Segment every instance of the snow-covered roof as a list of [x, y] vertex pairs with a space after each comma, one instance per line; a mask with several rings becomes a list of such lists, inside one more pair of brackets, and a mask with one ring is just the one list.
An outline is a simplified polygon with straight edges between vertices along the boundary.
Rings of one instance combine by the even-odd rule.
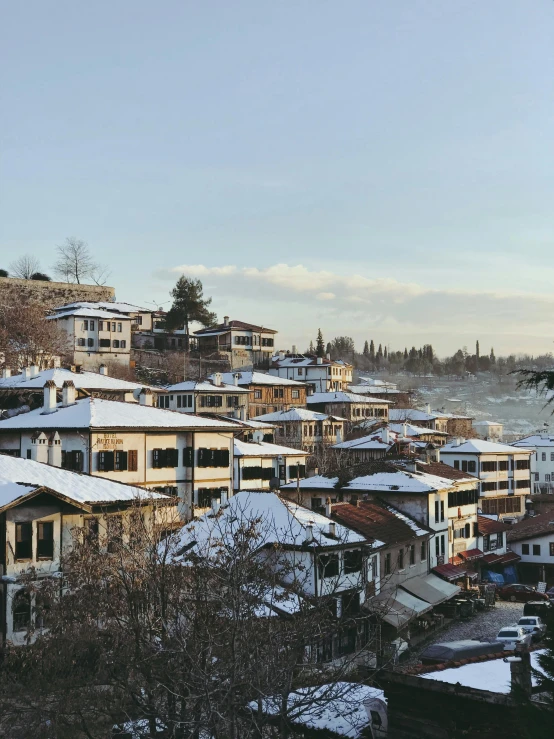
[[235, 426], [246, 428], [250, 428], [258, 430], [268, 430], [274, 432], [275, 430], [273, 424], [252, 420], [242, 420], [218, 414], [218, 417], [225, 421], [230, 423]]
[[[321, 489], [330, 490], [334, 490], [338, 482], [338, 477], [332, 477], [332, 478], [321, 475], [310, 476], [299, 481], [301, 489], [311, 489], [317, 490]], [[281, 485], [281, 489], [296, 489], [297, 485], [297, 481]]]
[[93, 372], [73, 372], [67, 369], [59, 368], [41, 370], [34, 378], [25, 379], [23, 373], [7, 378], [0, 378], [0, 390], [7, 389], [26, 389], [30, 390], [37, 389], [41, 390], [47, 381], [53, 381], [61, 389], [65, 381], [72, 381], [76, 389], [91, 390], [100, 390], [123, 391], [131, 392], [146, 387], [157, 393], [165, 393], [165, 389], [146, 386], [138, 382], [132, 382]]
[[[511, 676], [510, 665], [503, 657], [442, 670], [420, 674], [419, 677], [475, 689], [497, 693], [508, 694], [511, 690]], [[545, 654], [545, 650], [538, 650], [531, 653], [531, 669], [544, 672], [539, 663], [539, 655]], [[532, 674], [532, 683], [534, 687], [538, 685], [539, 680], [534, 672]]]
[[380, 429], [379, 432], [362, 437], [346, 441], [333, 445], [334, 449], [389, 449], [396, 441], [399, 435], [390, 431], [389, 438], [389, 442], [383, 441], [383, 433], [384, 429]]
[[403, 436], [404, 434], [408, 437], [417, 437], [423, 435], [427, 435], [431, 434], [435, 435], [448, 436], [448, 433], [434, 429], [424, 428], [426, 427], [420, 427], [410, 423], [390, 423], [388, 426], [389, 430]]
[[317, 366], [329, 366], [333, 365], [352, 366], [342, 360], [330, 360], [325, 357], [320, 361], [315, 357], [309, 357], [302, 355], [288, 355], [281, 359], [278, 355], [274, 355], [271, 360], [274, 368], [296, 367]]
[[[510, 445], [477, 439], [464, 440], [461, 444], [453, 442], [447, 444], [441, 447], [441, 454], [450, 454], [454, 453], [463, 454], [514, 454], [514, 447]], [[518, 454], [527, 451], [531, 452], [533, 450], [519, 449]]]
[[[362, 732], [371, 722], [370, 708], [372, 701], [379, 700], [385, 702], [384, 692], [379, 689], [358, 683], [336, 682], [315, 687], [300, 688], [288, 695], [287, 702], [287, 718], [291, 723], [319, 731], [331, 732], [335, 735], [349, 739], [357, 739], [362, 736]], [[269, 715], [280, 715], [282, 707], [282, 696], [272, 696], [262, 699], [262, 710]], [[258, 710], [258, 703], [254, 701], [248, 705], [253, 710]]]
[[479, 426], [494, 427], [501, 426], [504, 425], [500, 422], [495, 422], [487, 420], [474, 420], [472, 424], [474, 426]]
[[442, 418], [442, 414], [428, 413], [427, 412], [415, 409], [404, 409], [396, 408], [389, 411], [389, 419], [392, 421], [411, 421], [415, 422], [422, 421], [431, 421], [438, 418]]
[[539, 434], [535, 434], [519, 439], [512, 443], [512, 446], [533, 447], [554, 447], [554, 436], [551, 436]]
[[287, 447], [264, 442], [245, 442], [235, 438], [234, 443], [234, 453], [235, 457], [266, 457], [289, 456], [299, 456], [308, 457], [308, 452]]
[[341, 391], [333, 391], [329, 392], [317, 392], [307, 397], [307, 404], [314, 404], [339, 403], [352, 403], [375, 404], [391, 404], [392, 401], [376, 398], [368, 398], [367, 396]]
[[352, 392], [364, 395], [368, 394], [381, 395], [399, 395], [403, 393], [395, 388], [362, 384], [352, 384], [347, 387]]
[[207, 380], [199, 381], [189, 380], [165, 387], [168, 392], [204, 392], [228, 394], [230, 393], [239, 394], [244, 394], [249, 392], [248, 390], [237, 386], [233, 384], [222, 383], [221, 385], [217, 385]]
[[91, 308], [76, 308], [63, 312], [59, 312], [47, 317], [47, 320], [55, 320], [67, 318], [72, 316], [75, 317], [107, 319], [122, 321], [130, 320], [129, 316], [104, 310], [100, 310]]
[[227, 422], [205, 417], [131, 403], [93, 398], [84, 398], [71, 405], [64, 407], [59, 403], [55, 412], [44, 414], [42, 407], [7, 419], [0, 420], [0, 431], [12, 429], [29, 429], [96, 428], [100, 429], [109, 428], [170, 428], [179, 430], [196, 429], [216, 429], [233, 430], [235, 426]]
[[196, 552], [203, 556], [213, 556], [221, 546], [233, 545], [235, 536], [246, 525], [256, 522], [256, 528], [253, 534], [252, 545], [254, 549], [276, 543], [286, 546], [301, 547], [305, 545], [331, 547], [344, 544], [357, 544], [365, 541], [363, 536], [337, 523], [334, 536], [330, 534], [329, 524], [334, 522], [327, 517], [280, 497], [274, 493], [242, 491], [230, 498], [227, 504], [222, 506], [217, 516], [208, 513], [183, 527], [180, 538], [180, 548], [193, 545]]
[[78, 504], [86, 504], [90, 505], [126, 501], [155, 499], [160, 500], [172, 500], [168, 496], [138, 487], [117, 482], [107, 479], [75, 472], [29, 460], [0, 454], [0, 509], [43, 486]]
[[[233, 384], [235, 380], [235, 376], [238, 376], [238, 385], [260, 385], [281, 386], [283, 385], [301, 387], [305, 387], [304, 383], [298, 381], [280, 377], [266, 373], [254, 371], [237, 371], [224, 373], [221, 375], [224, 383]], [[210, 379], [213, 379], [214, 375], [210, 375]]]
[[397, 518], [409, 526], [414, 532], [417, 537], [427, 535], [429, 532], [429, 530], [421, 528], [416, 520], [404, 514], [397, 509], [392, 507], [385, 504], [384, 508], [394, 515]]
[[253, 420], [262, 421], [266, 421], [276, 423], [281, 422], [304, 421], [324, 421], [329, 419], [333, 420], [342, 421], [347, 420], [340, 417], [316, 412], [301, 408], [292, 408], [286, 411], [279, 411], [258, 416]]
[[116, 301], [99, 301], [95, 302], [91, 301], [78, 301], [76, 302], [59, 306], [54, 309], [57, 312], [64, 312], [76, 308], [86, 308], [104, 311], [114, 311], [118, 313], [147, 313], [156, 312], [149, 308], [144, 308], [128, 303]]
[[427, 493], [452, 487], [453, 480], [419, 472], [399, 471], [392, 472], [380, 472], [354, 478], [344, 488], [351, 490], [386, 492]]

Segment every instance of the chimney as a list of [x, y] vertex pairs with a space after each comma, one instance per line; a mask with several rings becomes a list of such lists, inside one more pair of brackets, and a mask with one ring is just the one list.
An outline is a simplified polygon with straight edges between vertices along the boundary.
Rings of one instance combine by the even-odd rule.
[[152, 391], [148, 388], [143, 387], [140, 392], [139, 397], [139, 401], [140, 405], [152, 407], [153, 403], [153, 396]]
[[239, 384], [240, 373], [236, 373], [233, 375], [234, 385], [236, 386], [240, 385]]
[[296, 345], [292, 345], [292, 353], [293, 355], [297, 353], [297, 347]]
[[310, 543], [314, 541], [313, 530], [313, 526], [311, 525], [307, 525], [306, 528], [306, 543]]
[[426, 411], [426, 413], [430, 415], [431, 413], [431, 406], [428, 402], [425, 407]]
[[323, 358], [321, 357], [317, 357], [316, 361], [317, 365], [322, 365], [323, 363]]
[[222, 506], [226, 504], [227, 502], [227, 492], [223, 491], [221, 491], [221, 493], [220, 502]]
[[52, 466], [61, 467], [62, 463], [62, 458], [61, 439], [57, 430], [50, 438], [48, 442], [48, 464]]
[[332, 537], [334, 538], [336, 535], [336, 527], [335, 522], [330, 522], [328, 526], [328, 534]]
[[23, 376], [23, 380], [25, 381], [29, 380], [31, 376], [30, 367], [24, 367], [22, 372]]
[[439, 463], [441, 462], [441, 458], [440, 449], [438, 448], [436, 448], [435, 453], [435, 460], [438, 464]]
[[65, 407], [75, 404], [76, 400], [76, 389], [74, 384], [72, 380], [67, 380], [63, 382], [62, 391], [62, 406]]
[[211, 504], [213, 513], [216, 514], [219, 512], [220, 506], [220, 500], [217, 498], [212, 498]]
[[212, 377], [213, 377], [213, 384], [216, 386], [220, 387], [222, 384], [222, 374], [219, 372], [215, 372]]
[[332, 509], [331, 498], [329, 497], [326, 498], [325, 507], [325, 515], [330, 518], [332, 511]]
[[48, 449], [47, 438], [44, 432], [35, 432], [31, 440], [32, 447], [31, 448], [31, 460], [38, 462], [45, 464], [48, 464]]
[[57, 389], [55, 384], [51, 379], [44, 384], [43, 389], [43, 397], [44, 397], [42, 414], [47, 414], [51, 413], [56, 412], [57, 408], [57, 399], [56, 397]]
[[101, 364], [99, 368], [99, 374], [103, 375], [107, 375], [108, 373], [107, 367], [105, 364]]
[[224, 316], [224, 326], [228, 326], [229, 324], [229, 316]]
[[389, 444], [390, 442], [390, 435], [388, 427], [384, 427], [382, 433], [382, 439], [385, 444]]
[[456, 441], [456, 445], [459, 446], [465, 443], [465, 438], [461, 437], [457, 437], [455, 441]]
[[513, 656], [504, 659], [510, 663], [511, 690], [511, 694], [522, 695], [530, 697], [532, 693], [532, 683], [530, 653], [525, 647], [516, 646]]
[[407, 423], [404, 422], [402, 425], [402, 433], [403, 437], [407, 437], [408, 435], [408, 430]]
[[36, 364], [32, 364], [29, 369], [30, 373], [30, 378], [36, 378], [39, 373], [39, 368]]
[[327, 360], [331, 361], [331, 355], [332, 354], [328, 353], [326, 355]]
[[279, 355], [279, 360], [284, 360], [286, 355], [284, 351], [280, 351], [278, 357]]
[[11, 369], [7, 368], [4, 368], [2, 372], [2, 375], [3, 379], [7, 379], [11, 377]]

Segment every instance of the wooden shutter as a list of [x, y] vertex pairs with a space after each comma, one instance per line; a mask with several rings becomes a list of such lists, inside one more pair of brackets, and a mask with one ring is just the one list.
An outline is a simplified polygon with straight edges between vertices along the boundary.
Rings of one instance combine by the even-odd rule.
[[194, 456], [192, 447], [187, 447], [183, 449], [183, 465], [187, 467], [193, 467], [193, 462]]
[[125, 451], [115, 451], [115, 469], [119, 471], [126, 471], [128, 468], [128, 453]]
[[166, 456], [166, 467], [177, 467], [179, 463], [178, 460], [178, 450], [173, 448], [169, 448], [165, 450]]
[[130, 471], [138, 471], [138, 450], [130, 450], [128, 452], [127, 465], [128, 463], [127, 469]]

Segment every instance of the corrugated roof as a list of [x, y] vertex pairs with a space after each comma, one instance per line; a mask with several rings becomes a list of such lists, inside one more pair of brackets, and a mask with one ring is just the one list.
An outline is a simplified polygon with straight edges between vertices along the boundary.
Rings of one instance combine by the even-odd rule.
[[512, 530], [513, 526], [506, 524], [502, 523], [501, 521], [488, 518], [489, 517], [478, 515], [478, 527], [479, 533], [484, 535], [497, 533]]
[[547, 534], [554, 534], [554, 511], [550, 511], [539, 515], [523, 519], [509, 527], [507, 538], [508, 542], [523, 540]]
[[356, 505], [348, 503], [341, 503], [331, 506], [332, 518], [357, 531], [371, 541], [380, 540], [386, 544], [390, 545], [415, 539], [430, 533], [430, 529], [422, 525], [388, 505], [373, 501], [359, 501]]
[[197, 335], [224, 333], [232, 329], [241, 330], [249, 330], [257, 332], [270, 333], [277, 334], [276, 330], [237, 320], [230, 320], [227, 325], [223, 323], [215, 326], [205, 328], [194, 332]]

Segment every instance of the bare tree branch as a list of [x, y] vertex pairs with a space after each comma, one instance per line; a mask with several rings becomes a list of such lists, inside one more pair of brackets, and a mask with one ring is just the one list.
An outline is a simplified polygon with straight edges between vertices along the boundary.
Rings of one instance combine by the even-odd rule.
[[74, 237], [68, 237], [63, 245], [57, 246], [58, 260], [53, 268], [56, 275], [65, 281], [79, 284], [87, 278], [91, 279], [98, 284], [106, 284], [100, 280], [107, 278], [106, 268], [98, 264], [94, 261], [89, 249], [87, 243]]
[[10, 264], [10, 271], [13, 277], [27, 280], [32, 278], [32, 274], [40, 272], [40, 264], [38, 259], [31, 255], [23, 255]]

